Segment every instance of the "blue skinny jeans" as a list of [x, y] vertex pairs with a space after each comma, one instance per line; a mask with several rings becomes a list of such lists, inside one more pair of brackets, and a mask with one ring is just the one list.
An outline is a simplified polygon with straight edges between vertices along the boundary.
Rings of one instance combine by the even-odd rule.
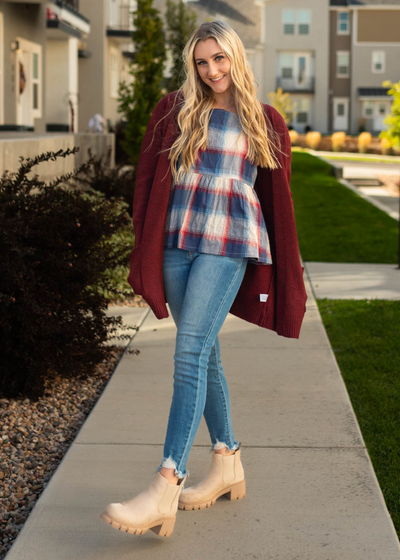
[[169, 416], [164, 449], [164, 457], [157, 471], [164, 467], [175, 469], [174, 473], [179, 479], [190, 473], [186, 469], [186, 463], [203, 414], [210, 434], [212, 445], [210, 451], [226, 447], [230, 450], [237, 449], [239, 442], [234, 439], [230, 414], [230, 401], [227, 383], [222, 367], [218, 334], [237, 294], [245, 274], [248, 258], [238, 258], [187, 251], [179, 248], [164, 247], [163, 264], [163, 278], [165, 295], [174, 321], [177, 327], [176, 343], [174, 357], [173, 395]]

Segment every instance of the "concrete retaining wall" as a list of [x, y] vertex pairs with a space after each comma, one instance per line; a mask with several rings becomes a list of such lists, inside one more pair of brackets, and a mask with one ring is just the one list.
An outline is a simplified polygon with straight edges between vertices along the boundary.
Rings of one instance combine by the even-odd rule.
[[14, 172], [19, 168], [19, 156], [33, 158], [40, 154], [51, 151], [56, 152], [61, 149], [65, 150], [77, 146], [81, 149], [76, 154], [58, 158], [54, 161], [43, 162], [32, 168], [32, 174], [38, 174], [40, 179], [46, 181], [53, 180], [58, 176], [73, 171], [88, 159], [88, 148], [90, 147], [94, 156], [106, 155], [110, 146], [112, 148], [110, 166], [115, 166], [115, 134], [75, 133], [77, 134], [49, 134], [19, 137], [2, 135], [0, 139], [0, 175], [6, 170]]

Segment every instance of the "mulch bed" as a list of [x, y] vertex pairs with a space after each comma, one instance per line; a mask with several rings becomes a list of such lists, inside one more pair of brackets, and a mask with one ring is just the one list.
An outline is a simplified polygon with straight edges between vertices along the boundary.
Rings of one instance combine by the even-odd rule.
[[[15, 399], [0, 398], [0, 560], [4, 559], [29, 515], [82, 425], [97, 401], [114, 371], [124, 351], [122, 347], [110, 347], [110, 353], [107, 361], [98, 365], [93, 375], [85, 379], [83, 377], [65, 378], [58, 377], [45, 381], [45, 394], [35, 402], [27, 398]], [[148, 307], [147, 303], [139, 295], [132, 295], [123, 300], [114, 301], [113, 305], [137, 307]]]
[[4, 559], [34, 506], [85, 420], [97, 401], [121, 358], [124, 348], [111, 346], [107, 361], [98, 365], [94, 373], [88, 378], [56, 378], [45, 382], [46, 386], [44, 395], [34, 402], [27, 398], [21, 399], [0, 399], [0, 540], [0, 560]]

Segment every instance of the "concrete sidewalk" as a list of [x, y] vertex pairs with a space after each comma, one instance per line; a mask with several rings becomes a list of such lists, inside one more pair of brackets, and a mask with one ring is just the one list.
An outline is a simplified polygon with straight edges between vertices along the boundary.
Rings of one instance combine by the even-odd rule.
[[[308, 150], [311, 154], [331, 165], [339, 182], [381, 210], [385, 212], [394, 219], [399, 220], [399, 199], [398, 195], [392, 195], [382, 186], [368, 186], [369, 181], [386, 176], [396, 180], [400, 172], [400, 158], [393, 158], [391, 163], [381, 163], [353, 162], [328, 158], [333, 152], [321, 152], [313, 150]], [[358, 185], [353, 184], [351, 180], [358, 180]], [[352, 154], [346, 153], [340, 155], [344, 157]], [[369, 159], [372, 154], [368, 154]], [[365, 185], [362, 184], [365, 179]]]
[[314, 262], [304, 261], [304, 267], [312, 287], [314, 296], [318, 299], [326, 298], [331, 299], [375, 299], [400, 300], [400, 271], [396, 264], [334, 263]]
[[[146, 560], [188, 560], [211, 557], [223, 560], [261, 559], [272, 560], [400, 560], [400, 546], [379, 487], [344, 384], [324, 328], [307, 278], [308, 306], [299, 340], [288, 339], [229, 315], [220, 333], [222, 360], [229, 385], [235, 438], [242, 441], [242, 459], [246, 475], [247, 495], [243, 500], [231, 502], [222, 497], [209, 509], [194, 511], [178, 511], [174, 532], [169, 539], [159, 537], [151, 531], [142, 536], [122, 533], [105, 524], [99, 516], [109, 502], [129, 499], [146, 488], [162, 458], [164, 441], [173, 387], [173, 358], [176, 329], [171, 317], [159, 321], [149, 312], [129, 347], [141, 350], [138, 355], [125, 354], [103, 393], [40, 498], [7, 556], [7, 560], [120, 560], [136, 558]], [[210, 461], [208, 432], [203, 418], [188, 461], [189, 477], [186, 486], [194, 484], [204, 476]]]

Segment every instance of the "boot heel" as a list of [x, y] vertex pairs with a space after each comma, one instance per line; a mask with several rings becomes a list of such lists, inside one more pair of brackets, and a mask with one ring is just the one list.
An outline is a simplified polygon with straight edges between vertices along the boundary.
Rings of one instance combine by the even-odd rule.
[[229, 500], [236, 500], [244, 498], [246, 494], [245, 484], [245, 480], [244, 480], [232, 487], [230, 491], [226, 495]]
[[158, 535], [168, 537], [172, 534], [174, 527], [176, 519], [177, 518], [172, 518], [174, 519], [167, 519], [162, 522], [163, 523], [149, 529]]

